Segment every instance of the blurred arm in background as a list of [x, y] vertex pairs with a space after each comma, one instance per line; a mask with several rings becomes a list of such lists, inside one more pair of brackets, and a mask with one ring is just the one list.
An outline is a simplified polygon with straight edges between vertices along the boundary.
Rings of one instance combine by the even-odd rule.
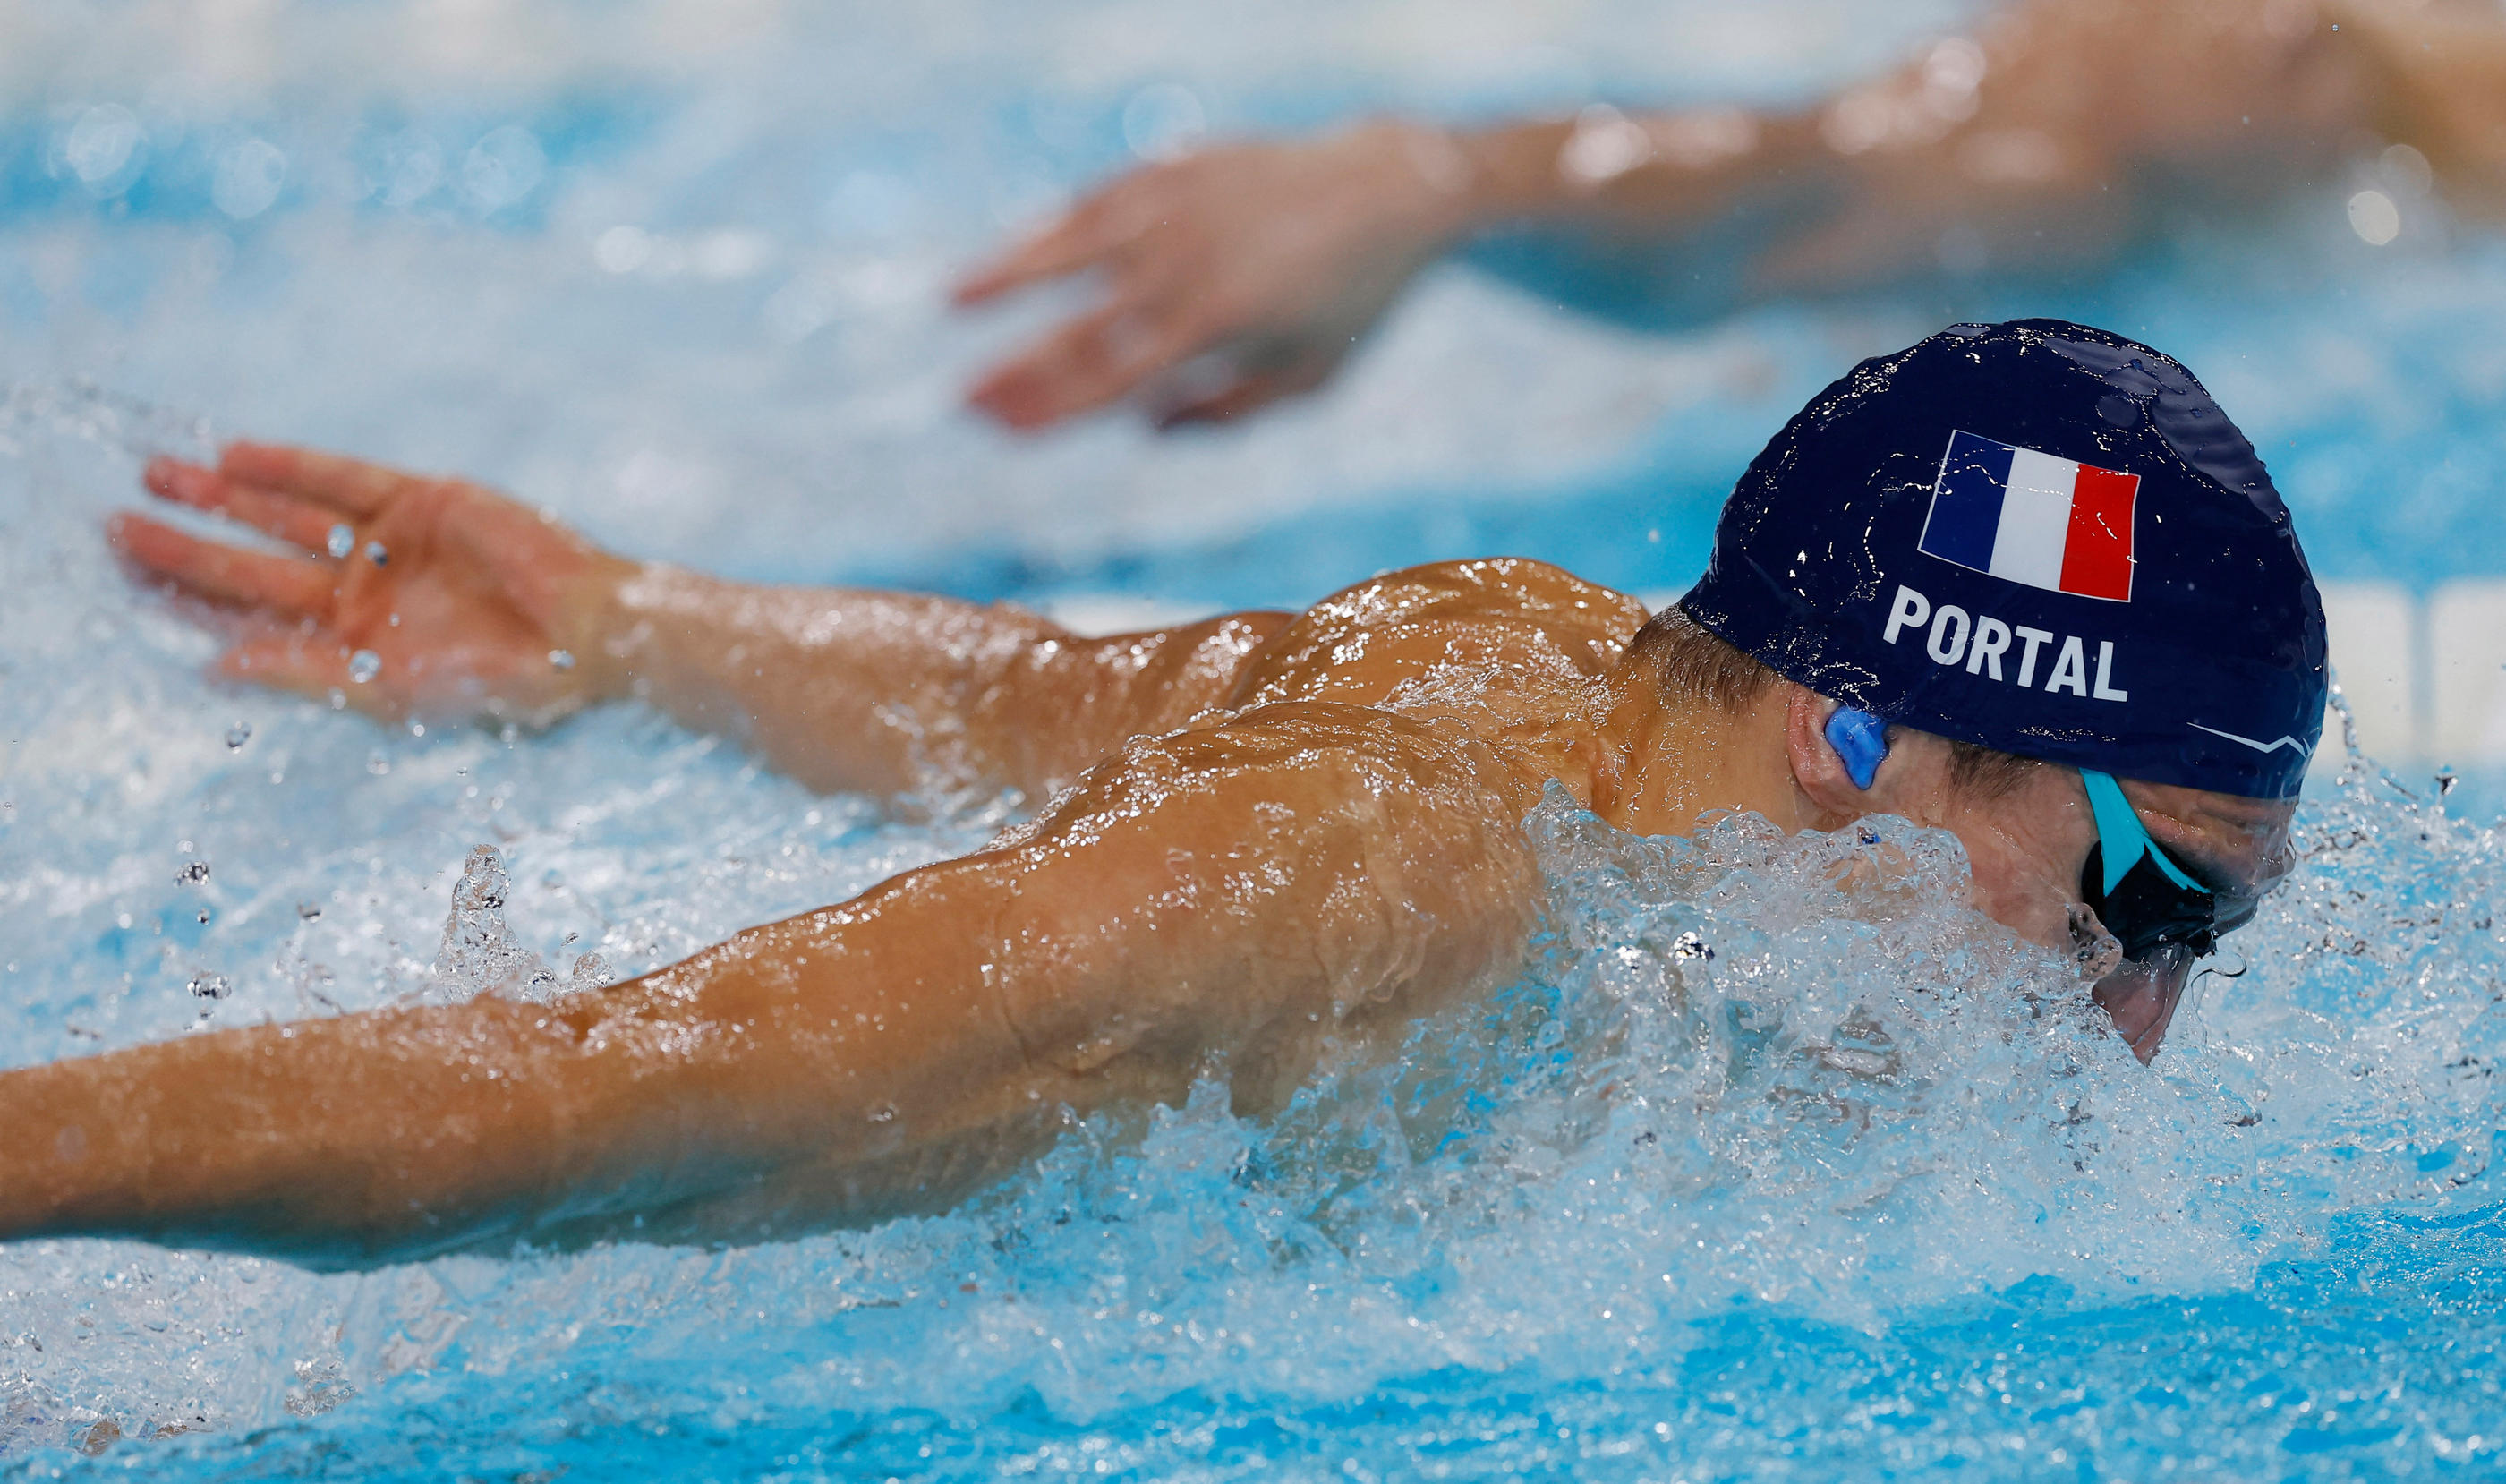
[[1619, 259], [1660, 265], [1715, 225], [1746, 217], [1756, 228], [1736, 290], [1742, 298], [1854, 287], [1934, 268], [1951, 243], [1966, 261], [2064, 269], [2095, 266], [2134, 237], [2154, 205], [2182, 204], [2212, 214], [2323, 179], [2369, 145], [2409, 144], [2461, 211], [2493, 215], [2506, 198], [2506, 23], [2477, 0], [2029, 0], [1965, 36], [1938, 42], [1899, 71], [1793, 113], [1717, 107], [1635, 117], [1596, 106], [1572, 119], [1458, 131], [1382, 120], [1311, 141], [1234, 144], [1125, 174], [960, 284], [964, 305], [1087, 270], [1105, 276], [1105, 300], [990, 370], [969, 393], [975, 405], [1016, 428], [1038, 428], [1145, 390], [1163, 423], [1231, 417], [1323, 381], [1424, 265], [1471, 236], [1507, 225], [1567, 229]]

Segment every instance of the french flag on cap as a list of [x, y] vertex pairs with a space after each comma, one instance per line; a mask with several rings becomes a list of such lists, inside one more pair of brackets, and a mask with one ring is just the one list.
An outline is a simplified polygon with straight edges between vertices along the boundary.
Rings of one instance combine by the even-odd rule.
[[1953, 432], [1943, 460], [1918, 550], [1948, 561], [2033, 587], [2102, 599], [2129, 602], [2131, 591], [2133, 516], [2139, 476], [2098, 468], [1960, 431]]

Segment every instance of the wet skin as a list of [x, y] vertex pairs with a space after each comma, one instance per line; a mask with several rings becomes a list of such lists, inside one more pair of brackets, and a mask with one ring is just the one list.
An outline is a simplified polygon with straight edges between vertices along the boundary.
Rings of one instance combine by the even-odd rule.
[[[1833, 703], [1783, 682], [1736, 709], [1669, 696], [1629, 642], [1648, 617], [1636, 601], [1533, 561], [1459, 561], [1380, 576], [1296, 614], [1244, 613], [1153, 633], [1081, 639], [1024, 612], [894, 593], [756, 589], [618, 559], [491, 491], [298, 451], [238, 444], [214, 470], [160, 461], [147, 474], [160, 497], [245, 522], [295, 551], [206, 542], [143, 515], [119, 517], [110, 537], [138, 570], [211, 602], [232, 633], [223, 671], [404, 717], [552, 716], [630, 696], [744, 742], [812, 785], [889, 792], [977, 782], [1049, 802], [984, 851], [899, 876], [847, 902], [752, 929], [659, 972], [541, 1006], [500, 998], [222, 1032], [0, 1075], [0, 1233], [116, 1232], [350, 1264], [465, 1246], [579, 1240], [628, 1229], [648, 1238], [739, 1238], [946, 1205], [1043, 1147], [1063, 1112], [1178, 1099], [1218, 1055], [1239, 1109], [1274, 1108], [1332, 1048], [1387, 1047], [1415, 1015], [1514, 974], [1545, 889], [1521, 822], [1551, 778], [1623, 828], [1681, 832], [1711, 809], [1754, 810], [1789, 830], [1837, 828], [1878, 812], [1955, 830], [1976, 864], [1976, 904], [2017, 931], [2110, 971], [2075, 888], [2094, 830], [2076, 773], [2045, 767], [1989, 801], [1952, 786], [1945, 742], [1903, 732], [1870, 790], [1856, 789], [1818, 733]], [[2285, 869], [2285, 808], [2126, 783], [2161, 843], [2242, 902]], [[2144, 1058], [2164, 1032], [2171, 992], [2108, 976], [2098, 989]], [[320, 556], [340, 523], [360, 554]], [[371, 680], [349, 674], [356, 649], [381, 661]]]

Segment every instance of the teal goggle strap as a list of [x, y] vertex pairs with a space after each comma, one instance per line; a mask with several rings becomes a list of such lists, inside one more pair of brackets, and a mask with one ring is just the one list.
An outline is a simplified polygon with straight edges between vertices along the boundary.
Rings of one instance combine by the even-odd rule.
[[2080, 772], [2093, 812], [2093, 817], [2102, 845], [2103, 890], [2111, 895], [2137, 860], [2147, 856], [2169, 881], [2181, 887], [2207, 895], [2209, 890], [2185, 873], [2152, 839], [2118, 784], [2110, 775], [2083, 768]]

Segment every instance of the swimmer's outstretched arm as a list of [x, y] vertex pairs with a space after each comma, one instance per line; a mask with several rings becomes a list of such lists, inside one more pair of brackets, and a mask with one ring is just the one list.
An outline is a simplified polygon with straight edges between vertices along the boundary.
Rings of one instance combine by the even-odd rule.
[[897, 792], [938, 784], [996, 784], [1041, 793], [1068, 781], [1129, 736], [1166, 732], [1229, 697], [1242, 664], [1286, 616], [1249, 613], [1161, 633], [1089, 640], [1018, 609], [894, 592], [761, 588], [622, 559], [599, 550], [550, 519], [466, 481], [412, 475], [313, 451], [236, 443], [212, 469], [161, 458], [147, 470], [148, 489], [164, 499], [231, 517], [297, 549], [284, 555], [202, 540], [144, 515], [117, 517], [110, 536], [139, 567], [241, 614], [242, 633], [219, 664], [227, 674], [346, 703], [389, 718], [550, 720], [590, 703], [639, 697], [696, 726], [738, 735], [781, 770], [813, 786]]
[[1520, 823], [1537, 781], [1483, 744], [1358, 706], [1297, 704], [1266, 707], [1227, 725], [1129, 742], [1030, 829], [996, 849], [903, 875], [846, 903], [755, 929], [657, 973], [544, 1007], [499, 999], [217, 1032], [0, 1075], [0, 1236], [119, 1234], [352, 1266], [458, 1248], [626, 1237], [731, 1240], [945, 1205], [1042, 1147], [1068, 1109], [1179, 1097], [1216, 1054], [1242, 1108], [1271, 1106], [1310, 1069], [1323, 1039], [1408, 1016], [1516, 962], [1541, 885]]
[[1640, 274], [1688, 278], [1680, 250], [1714, 223], [1739, 223], [1757, 247], [1739, 291], [1759, 295], [1851, 286], [1942, 268], [2080, 266], [2104, 261], [2159, 203], [2197, 219], [2335, 173], [2367, 138], [2416, 146], [2454, 204], [2497, 214], [2506, 197], [2506, 25], [2479, 0], [2034, 0], [1996, 9], [1967, 37], [1943, 38], [1907, 65], [1797, 109], [1709, 108], [1511, 122], [1464, 131], [1381, 120], [1313, 140], [1227, 144], [1128, 172], [965, 278], [958, 297], [971, 303], [1081, 271], [1102, 274], [1107, 296], [979, 378], [969, 399], [1012, 426], [1040, 427], [1154, 386], [1165, 420], [1232, 416], [1324, 380], [1424, 264], [1485, 229], [1530, 226], [1571, 231]]

